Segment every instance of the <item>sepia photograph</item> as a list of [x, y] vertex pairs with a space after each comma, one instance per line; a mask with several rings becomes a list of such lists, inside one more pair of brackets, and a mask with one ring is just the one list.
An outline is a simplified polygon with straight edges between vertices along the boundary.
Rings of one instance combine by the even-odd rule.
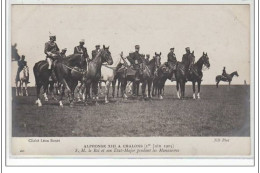
[[12, 155], [103, 155], [108, 156], [115, 155], [196, 156], [252, 156], [252, 130], [254, 123], [254, 90], [252, 86], [254, 82], [252, 71], [254, 64], [251, 12], [251, 4], [112, 4], [12, 4], [10, 10], [10, 59], [10, 74], [7, 78], [10, 84], [10, 134]]

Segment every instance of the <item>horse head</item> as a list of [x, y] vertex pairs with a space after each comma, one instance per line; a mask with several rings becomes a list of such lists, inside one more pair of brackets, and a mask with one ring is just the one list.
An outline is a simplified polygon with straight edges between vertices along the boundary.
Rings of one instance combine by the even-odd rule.
[[157, 69], [161, 64], [161, 51], [158, 55], [155, 51], [155, 56], [153, 57], [155, 61], [155, 65]]
[[107, 47], [106, 48], [104, 44], [103, 46], [103, 50], [102, 48], [100, 53], [101, 57], [101, 62], [103, 63], [107, 62], [109, 64], [107, 65], [112, 65], [113, 64], [113, 60], [111, 54], [109, 50], [109, 46]]
[[235, 75], [238, 77], [239, 76], [237, 71], [235, 71], [234, 74]]
[[201, 58], [200, 58], [202, 61], [204, 66], [205, 65], [208, 69], [210, 67], [209, 58], [207, 54], [208, 53], [204, 53], [203, 51], [203, 54]]

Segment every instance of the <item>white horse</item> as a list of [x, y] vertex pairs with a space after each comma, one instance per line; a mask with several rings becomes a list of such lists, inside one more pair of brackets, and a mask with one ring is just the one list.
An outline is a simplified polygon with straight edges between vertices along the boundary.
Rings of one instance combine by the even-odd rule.
[[29, 77], [29, 67], [27, 66], [25, 66], [22, 71], [17, 75], [19, 75], [15, 82], [16, 84], [16, 96], [23, 96], [24, 90], [25, 90], [26, 97], [27, 95], [28, 97], [27, 83], [28, 85]]

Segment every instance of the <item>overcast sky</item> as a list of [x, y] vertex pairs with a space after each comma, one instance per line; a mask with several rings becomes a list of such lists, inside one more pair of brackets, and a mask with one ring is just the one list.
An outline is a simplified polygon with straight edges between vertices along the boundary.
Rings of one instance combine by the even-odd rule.
[[[44, 49], [44, 45], [49, 39], [49, 32], [56, 34], [57, 39], [57, 43], [60, 48], [68, 48], [67, 55], [72, 54], [74, 47], [78, 45], [80, 39], [85, 39], [85, 44], [90, 55], [96, 44], [109, 46], [115, 63], [118, 61], [120, 52], [123, 51], [125, 55], [134, 50], [134, 45], [139, 44], [141, 53], [153, 55], [156, 52], [162, 52], [162, 62], [165, 62], [170, 48], [174, 46], [177, 59], [181, 61], [182, 56], [185, 52], [185, 47], [189, 47], [195, 51], [196, 61], [201, 57], [203, 51], [208, 53], [211, 66], [209, 70], [204, 71], [203, 84], [215, 84], [215, 76], [222, 73], [223, 66], [225, 66], [228, 73], [236, 71], [240, 74], [239, 78], [233, 78], [232, 84], [243, 84], [245, 79], [249, 84], [250, 78], [250, 22], [249, 5], [12, 5], [11, 20], [11, 40], [12, 44], [17, 43], [18, 52], [20, 55], [24, 54], [30, 68], [30, 87], [35, 85], [33, 72], [32, 70], [35, 63], [41, 60], [45, 59]], [[12, 62], [12, 69], [14, 69], [11, 80], [13, 86], [17, 67], [17, 62]]]

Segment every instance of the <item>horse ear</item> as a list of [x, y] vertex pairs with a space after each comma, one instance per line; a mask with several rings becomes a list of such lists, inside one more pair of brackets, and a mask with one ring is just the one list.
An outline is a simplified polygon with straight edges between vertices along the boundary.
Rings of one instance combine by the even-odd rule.
[[155, 51], [155, 56], [157, 54]]
[[203, 56], [205, 54], [203, 51]]
[[161, 53], [160, 51], [160, 55], [161, 57]]
[[204, 54], [207, 55], [207, 54], [208, 53]]
[[103, 49], [105, 49], [105, 45], [103, 45]]
[[193, 56], [194, 55], [194, 51], [192, 51]]
[[109, 49], [110, 46], [109, 45], [107, 49]]

